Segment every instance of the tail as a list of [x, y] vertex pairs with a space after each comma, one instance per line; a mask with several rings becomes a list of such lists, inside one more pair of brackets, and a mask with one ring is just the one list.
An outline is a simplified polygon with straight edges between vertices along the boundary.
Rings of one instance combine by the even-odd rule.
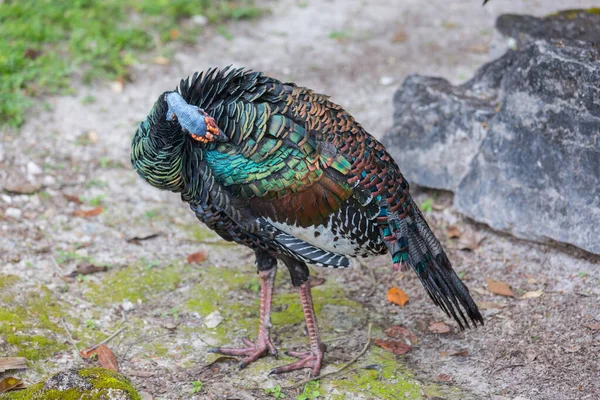
[[407, 264], [415, 271], [433, 302], [457, 321], [462, 330], [471, 327], [469, 320], [473, 323], [475, 328], [479, 322], [483, 326], [483, 319], [467, 288], [454, 271], [440, 243], [434, 235], [416, 204], [411, 199], [404, 218], [393, 221], [393, 235], [397, 241], [390, 248], [393, 259], [394, 265]]

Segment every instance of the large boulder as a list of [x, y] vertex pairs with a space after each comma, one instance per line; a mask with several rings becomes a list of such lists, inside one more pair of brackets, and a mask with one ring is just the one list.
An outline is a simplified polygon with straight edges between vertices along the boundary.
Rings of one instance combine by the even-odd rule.
[[[459, 211], [476, 220], [523, 238], [542, 241], [553, 240], [571, 244], [600, 255], [600, 88], [600, 47], [589, 42], [568, 40], [525, 40], [521, 37], [523, 46], [482, 67], [469, 82], [456, 87], [441, 79], [416, 76], [408, 77], [395, 96], [394, 127], [387, 132], [383, 140], [409, 180], [419, 185], [455, 191], [455, 205]], [[523, 32], [515, 27], [511, 32]], [[600, 14], [597, 18], [600, 27]]]

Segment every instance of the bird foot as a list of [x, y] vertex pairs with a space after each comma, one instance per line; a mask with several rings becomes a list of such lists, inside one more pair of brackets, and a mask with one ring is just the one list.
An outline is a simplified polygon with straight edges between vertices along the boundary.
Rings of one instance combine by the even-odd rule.
[[277, 351], [276, 349], [268, 337], [263, 339], [259, 337], [259, 338], [255, 343], [245, 337], [241, 340], [249, 347], [241, 348], [230, 348], [226, 347], [212, 348], [208, 349], [208, 352], [234, 356], [247, 356], [240, 364], [238, 368], [242, 369], [258, 359], [268, 354], [275, 356], [277, 359]]
[[272, 370], [268, 375], [283, 373], [306, 368], [311, 368], [311, 375], [314, 377], [318, 376], [320, 371], [323, 357], [323, 353], [322, 349], [317, 351], [300, 352], [296, 351], [288, 351], [284, 354], [294, 357], [299, 358], [299, 360], [293, 363], [283, 366], [278, 367]]

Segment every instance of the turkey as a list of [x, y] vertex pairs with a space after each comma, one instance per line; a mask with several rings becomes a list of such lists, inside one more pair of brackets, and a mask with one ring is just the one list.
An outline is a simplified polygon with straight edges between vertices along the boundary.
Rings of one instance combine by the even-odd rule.
[[291, 83], [284, 83], [260, 73], [228, 67], [222, 70], [211, 69], [183, 80], [175, 90], [161, 94], [145, 120], [141, 122], [132, 141], [131, 162], [138, 174], [153, 187], [179, 193], [198, 219], [224, 239], [249, 247], [254, 250], [261, 283], [260, 323], [257, 341], [244, 340], [243, 348], [213, 348], [212, 352], [243, 357], [241, 368], [263, 356], [278, 354], [269, 335], [271, 304], [278, 260], [286, 266], [299, 293], [310, 343], [308, 352], [287, 352], [299, 361], [273, 369], [272, 374], [308, 368], [315, 377], [319, 374], [324, 352], [313, 307], [307, 264], [333, 268], [348, 268], [350, 258], [390, 253], [394, 268], [410, 267], [418, 276], [431, 300], [457, 321], [461, 329], [484, 322], [467, 288], [453, 270], [450, 262], [409, 193], [409, 185], [384, 147], [342, 108], [327, 97]]

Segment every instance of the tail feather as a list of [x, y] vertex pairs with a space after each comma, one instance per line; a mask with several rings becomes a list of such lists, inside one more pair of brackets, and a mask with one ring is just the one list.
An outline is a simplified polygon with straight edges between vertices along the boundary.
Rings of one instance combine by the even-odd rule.
[[403, 228], [395, 232], [397, 240], [407, 243], [408, 251], [404, 254], [393, 254], [394, 261], [407, 259], [406, 263], [415, 271], [433, 302], [438, 306], [449, 316], [456, 320], [461, 330], [471, 326], [469, 320], [476, 326], [479, 322], [483, 326], [483, 319], [475, 303], [471, 297], [468, 289], [456, 274], [441, 245], [432, 232], [416, 204], [411, 199], [410, 211], [399, 225]]

